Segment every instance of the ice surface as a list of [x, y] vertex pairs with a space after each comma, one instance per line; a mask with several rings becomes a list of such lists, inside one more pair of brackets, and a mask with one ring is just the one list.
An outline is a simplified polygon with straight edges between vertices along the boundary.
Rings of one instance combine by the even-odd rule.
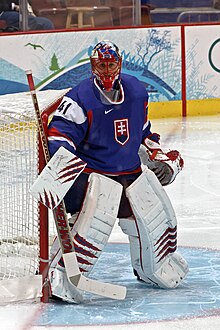
[[[178, 244], [194, 263], [190, 274], [182, 288], [164, 293], [143, 288], [142, 284], [135, 282], [134, 277], [130, 283], [130, 298], [124, 302], [115, 302], [94, 298], [94, 310], [89, 308], [93, 304], [91, 299], [84, 308], [76, 310], [65, 304], [44, 304], [37, 302], [13, 304], [5, 306], [0, 306], [0, 322], [2, 330], [24, 330], [30, 329], [37, 330], [50, 329], [59, 330], [63, 329], [102, 330], [112, 329], [117, 330], [133, 329], [142, 330], [174, 330], [215, 330], [220, 328], [220, 311], [218, 303], [220, 286], [219, 266], [220, 232], [220, 116], [211, 117], [192, 117], [182, 120], [181, 118], [152, 120], [153, 131], [160, 133], [162, 146], [167, 149], [176, 149], [180, 151], [185, 161], [185, 167], [172, 185], [168, 186], [166, 190], [172, 201], [178, 220]], [[130, 271], [123, 272], [123, 263], [130, 263], [126, 258], [121, 260], [121, 266], [118, 270], [111, 266], [111, 259], [108, 264], [112, 275], [107, 279], [114, 282], [114, 274], [122, 278], [120, 284], [125, 280], [129, 290], [129, 280], [132, 275]], [[104, 317], [102, 309], [108, 314], [108, 303], [110, 313], [120, 308], [120, 313], [123, 317], [123, 324], [112, 323], [99, 325]], [[110, 243], [128, 243], [127, 238], [116, 224], [110, 239]], [[82, 313], [81, 318], [87, 318], [89, 326], [84, 324], [74, 325], [75, 312]], [[143, 320], [143, 299], [143, 290], [146, 290], [147, 299], [145, 309], [149, 314], [148, 320]], [[171, 318], [163, 319], [161, 313], [167, 313], [166, 308], [170, 309]], [[196, 303], [199, 304], [200, 313], [192, 311]], [[89, 324], [89, 318], [96, 318], [96, 325]], [[104, 268], [101, 278], [108, 271]], [[190, 295], [194, 303], [190, 304], [189, 299]], [[206, 255], [206, 262], [203, 261]], [[110, 315], [105, 316], [110, 319]]]

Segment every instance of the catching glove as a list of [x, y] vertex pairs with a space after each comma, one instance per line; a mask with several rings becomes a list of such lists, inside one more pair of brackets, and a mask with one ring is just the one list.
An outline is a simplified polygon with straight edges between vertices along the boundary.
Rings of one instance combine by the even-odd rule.
[[161, 184], [161, 185], [165, 186], [173, 182], [177, 175], [182, 169], [184, 165], [184, 162], [179, 152], [175, 150], [172, 150], [166, 153], [162, 152], [159, 142], [159, 134], [153, 133], [144, 140], [144, 145], [140, 146], [139, 155], [143, 164], [148, 166], [148, 168], [154, 172]]

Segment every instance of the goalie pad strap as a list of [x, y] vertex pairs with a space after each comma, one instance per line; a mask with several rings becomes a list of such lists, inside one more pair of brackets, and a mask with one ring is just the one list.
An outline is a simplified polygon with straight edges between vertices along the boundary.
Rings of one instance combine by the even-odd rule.
[[[133, 227], [137, 227], [133, 234], [131, 223], [127, 228], [129, 236], [132, 263], [133, 267], [144, 281], [153, 283], [164, 288], [172, 288], [178, 286], [188, 271], [188, 266], [184, 259], [178, 254], [174, 253], [177, 247], [176, 232], [176, 227], [177, 223], [174, 211], [168, 196], [154, 174], [149, 170], [145, 169], [141, 175], [126, 190], [126, 194], [128, 198], [135, 217]], [[126, 222], [122, 221], [122, 227], [126, 227]]]

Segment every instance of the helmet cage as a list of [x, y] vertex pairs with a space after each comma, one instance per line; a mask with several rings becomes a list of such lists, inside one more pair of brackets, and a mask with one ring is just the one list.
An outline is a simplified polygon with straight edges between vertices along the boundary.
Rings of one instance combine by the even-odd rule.
[[121, 70], [122, 63], [122, 59], [117, 46], [109, 42], [101, 42], [96, 45], [90, 58], [92, 70], [92, 72], [97, 78], [99, 83], [104, 90], [109, 91], [112, 89], [115, 82], [119, 77]]

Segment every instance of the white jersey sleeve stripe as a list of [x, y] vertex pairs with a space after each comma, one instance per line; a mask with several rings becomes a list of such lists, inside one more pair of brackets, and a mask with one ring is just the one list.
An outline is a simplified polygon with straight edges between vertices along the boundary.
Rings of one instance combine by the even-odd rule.
[[148, 121], [144, 124], [143, 129], [143, 131], [146, 129], [149, 124], [149, 120], [146, 120]]
[[51, 136], [49, 136], [48, 139], [48, 141], [61, 141], [66, 142], [72, 147], [75, 149], [76, 149], [76, 148], [75, 144], [71, 141], [63, 137]]
[[66, 96], [65, 95], [61, 103], [54, 113], [54, 117], [55, 116], [61, 117], [70, 121], [77, 124], [83, 124], [87, 119], [81, 107], [75, 101], [70, 98]]

